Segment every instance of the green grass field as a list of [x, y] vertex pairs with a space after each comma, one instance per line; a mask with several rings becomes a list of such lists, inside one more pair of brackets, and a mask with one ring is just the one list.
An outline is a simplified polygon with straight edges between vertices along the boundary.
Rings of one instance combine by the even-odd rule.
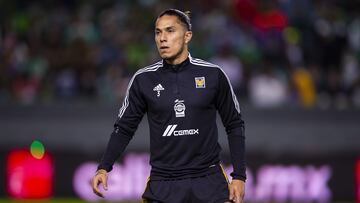
[[[86, 203], [88, 202], [77, 199], [62, 199], [56, 198], [58, 199], [46, 200], [45, 201], [39, 200], [14, 200], [4, 199], [0, 199], [0, 203]], [[140, 201], [135, 202], [133, 201], [124, 201], [122, 202], [113, 202], [114, 203], [140, 203]], [[334, 203], [355, 203], [355, 200], [354, 202], [350, 201], [339, 201], [337, 202], [331, 202]], [[106, 201], [98, 201], [94, 203], [112, 203], [112, 202]], [[247, 202], [245, 203], [249, 203], [251, 202]], [[274, 203], [276, 202], [271, 202]]]
[[[4, 199], [0, 199], [0, 203], [86, 203], [88, 202], [77, 199], [60, 199], [42, 200], [18, 200]], [[115, 202], [118, 203], [140, 203], [140, 201], [136, 202], [132, 201], [132, 202], [127, 201], [125, 202]], [[97, 203], [110, 203], [112, 202], [104, 201], [97, 201]]]

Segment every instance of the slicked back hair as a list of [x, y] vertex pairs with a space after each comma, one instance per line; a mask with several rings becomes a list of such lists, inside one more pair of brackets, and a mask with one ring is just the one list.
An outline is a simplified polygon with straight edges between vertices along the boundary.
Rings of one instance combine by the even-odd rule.
[[188, 31], [191, 31], [192, 29], [192, 27], [190, 19], [190, 11], [183, 12], [179, 10], [175, 9], [167, 9], [160, 13], [160, 14], [157, 19], [165, 15], [174, 16], [176, 16], [181, 23], [185, 26]]

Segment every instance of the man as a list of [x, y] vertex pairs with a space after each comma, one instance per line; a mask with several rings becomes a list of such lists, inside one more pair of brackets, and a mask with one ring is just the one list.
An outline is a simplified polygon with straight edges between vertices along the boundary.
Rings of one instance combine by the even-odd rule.
[[[228, 79], [220, 67], [199, 59], [192, 58], [188, 51], [188, 45], [192, 37], [191, 25], [189, 16], [177, 9], [170, 9], [162, 12], [157, 18], [155, 26], [155, 39], [158, 51], [163, 60], [136, 72], [130, 81], [124, 101], [114, 126], [107, 148], [92, 182], [94, 193], [102, 197], [103, 195], [97, 187], [101, 182], [107, 190], [107, 173], [112, 170], [112, 166], [127, 146], [144, 114], [147, 113], [150, 130], [150, 155], [151, 172], [143, 197], [144, 202], [160, 203], [181, 203], [185, 202], [202, 203], [234, 202], [239, 203], [243, 200], [245, 184], [244, 137], [244, 123], [241, 117], [239, 105]], [[218, 140], [218, 135], [216, 123], [216, 110], [220, 115], [228, 135], [231, 158], [234, 170], [231, 174], [233, 181], [229, 184], [220, 162], [219, 154], [221, 150]]]

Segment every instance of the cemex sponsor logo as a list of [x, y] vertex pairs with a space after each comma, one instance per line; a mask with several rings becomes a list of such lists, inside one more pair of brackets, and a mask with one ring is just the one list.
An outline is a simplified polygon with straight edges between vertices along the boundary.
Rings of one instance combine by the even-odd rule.
[[177, 126], [178, 125], [168, 125], [162, 136], [170, 136], [172, 135], [177, 136], [192, 135], [199, 134], [199, 129], [193, 129], [179, 130], [175, 130]]

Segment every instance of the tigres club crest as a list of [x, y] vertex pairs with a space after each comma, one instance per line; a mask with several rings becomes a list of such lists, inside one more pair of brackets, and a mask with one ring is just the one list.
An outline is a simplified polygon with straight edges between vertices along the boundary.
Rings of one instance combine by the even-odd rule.
[[195, 77], [195, 80], [196, 88], [205, 88], [206, 87], [205, 78], [206, 77]]

